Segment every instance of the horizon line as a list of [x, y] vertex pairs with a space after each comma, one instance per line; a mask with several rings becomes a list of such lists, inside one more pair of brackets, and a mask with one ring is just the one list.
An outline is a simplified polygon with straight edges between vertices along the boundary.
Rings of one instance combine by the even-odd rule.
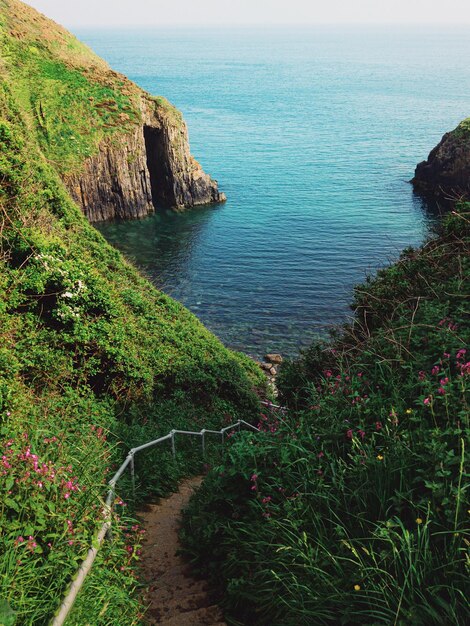
[[414, 22], [345, 22], [313, 22], [309, 23], [255, 22], [250, 23], [246, 22], [232, 23], [225, 22], [191, 23], [170, 22], [166, 23], [145, 24], [134, 23], [130, 24], [126, 23], [106, 24], [78, 23], [63, 23], [66, 28], [86, 27], [107, 29], [126, 28], [153, 29], [151, 28], [191, 28], [195, 29], [200, 28], [259, 28], [265, 27], [269, 28], [273, 27], [282, 28], [306, 28], [331, 26], [342, 27], [425, 27], [430, 27], [432, 26], [441, 28], [452, 27], [458, 27], [465, 28], [470, 27], [470, 20], [467, 22], [444, 22], [440, 21]]

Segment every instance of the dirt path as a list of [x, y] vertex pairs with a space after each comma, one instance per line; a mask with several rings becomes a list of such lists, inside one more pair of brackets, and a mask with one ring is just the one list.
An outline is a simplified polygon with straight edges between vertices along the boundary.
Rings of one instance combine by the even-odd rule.
[[146, 617], [148, 625], [160, 624], [166, 626], [226, 626], [220, 608], [212, 604], [206, 582], [192, 577], [190, 568], [183, 558], [175, 553], [179, 548], [178, 534], [181, 510], [186, 506], [192, 494], [202, 482], [201, 477], [184, 480], [178, 492], [158, 504], [148, 505], [145, 510], [140, 512], [146, 531], [142, 552], [142, 568], [145, 581], [150, 587], [144, 599], [149, 607]]

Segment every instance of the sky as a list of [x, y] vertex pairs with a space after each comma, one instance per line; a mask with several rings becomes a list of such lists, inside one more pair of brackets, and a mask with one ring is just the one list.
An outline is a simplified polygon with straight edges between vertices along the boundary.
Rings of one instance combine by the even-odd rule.
[[92, 26], [126, 26], [191, 25], [197, 26], [208, 25], [313, 24], [322, 23], [399, 23], [470, 24], [470, 0], [75, 0], [27, 0], [27, 3], [58, 22], [69, 27]]

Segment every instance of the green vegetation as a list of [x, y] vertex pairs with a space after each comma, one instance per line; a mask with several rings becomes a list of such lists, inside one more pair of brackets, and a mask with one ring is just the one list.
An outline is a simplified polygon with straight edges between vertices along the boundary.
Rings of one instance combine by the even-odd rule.
[[467, 118], [460, 123], [457, 128], [453, 131], [456, 136], [461, 137], [468, 138], [470, 141], [470, 118]]
[[231, 624], [286, 626], [325, 624], [468, 625], [469, 621], [468, 589], [470, 508], [468, 495], [469, 421], [468, 389], [470, 370], [470, 334], [468, 324], [468, 295], [470, 291], [470, 205], [464, 205], [444, 222], [439, 236], [418, 250], [406, 250], [399, 261], [355, 290], [355, 322], [337, 332], [330, 343], [314, 345], [298, 360], [282, 366], [279, 384], [288, 413], [260, 417], [264, 434], [235, 440], [225, 462], [214, 467], [187, 511], [184, 535], [186, 547], [195, 562], [225, 594], [224, 601]]
[[[99, 523], [106, 482], [129, 448], [165, 433], [172, 427], [219, 426], [227, 420], [256, 414], [258, 403], [254, 388], [264, 385], [262, 374], [248, 358], [230, 352], [183, 307], [155, 289], [89, 225], [67, 193], [58, 175], [77, 169], [104, 136], [113, 137], [137, 120], [134, 96], [138, 89], [114, 73], [71, 36], [19, 2], [0, 0], [2, 58], [0, 94], [0, 431], [0, 621], [22, 624], [46, 624], [60, 603], [67, 586], [88, 549]], [[69, 624], [112, 624], [127, 626], [140, 622], [136, 574], [140, 531], [132, 517], [132, 506], [122, 506], [113, 542], [106, 544], [80, 597]], [[196, 469], [189, 453], [164, 466], [155, 462], [155, 454], [140, 458], [140, 494], [162, 494], [174, 487], [179, 477]], [[119, 495], [127, 500], [126, 481]]]

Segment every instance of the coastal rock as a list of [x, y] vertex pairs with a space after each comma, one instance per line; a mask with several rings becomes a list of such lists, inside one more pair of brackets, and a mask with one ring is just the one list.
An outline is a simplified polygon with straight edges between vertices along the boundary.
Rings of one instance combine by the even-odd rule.
[[264, 356], [265, 360], [265, 361], [273, 364], [278, 365], [282, 363], [283, 361], [283, 357], [279, 354], [268, 354]]
[[432, 150], [427, 159], [417, 166], [412, 182], [417, 190], [426, 193], [451, 199], [456, 199], [470, 195], [470, 117], [462, 122], [455, 130], [445, 134], [440, 143]]
[[260, 367], [264, 370], [268, 372], [270, 371], [273, 366], [273, 364], [271, 363], [259, 363]]
[[166, 207], [178, 210], [206, 204], [219, 203], [226, 200], [225, 194], [219, 192], [217, 182], [207, 175], [191, 155], [186, 124], [169, 103], [162, 105], [163, 99], [156, 99], [142, 92], [141, 101], [141, 123], [131, 132], [105, 141], [100, 145], [98, 153], [87, 159], [79, 172], [65, 178], [65, 182], [73, 198], [81, 207], [90, 222], [96, 222], [115, 218], [124, 219], [140, 218], [153, 212], [159, 207]]

